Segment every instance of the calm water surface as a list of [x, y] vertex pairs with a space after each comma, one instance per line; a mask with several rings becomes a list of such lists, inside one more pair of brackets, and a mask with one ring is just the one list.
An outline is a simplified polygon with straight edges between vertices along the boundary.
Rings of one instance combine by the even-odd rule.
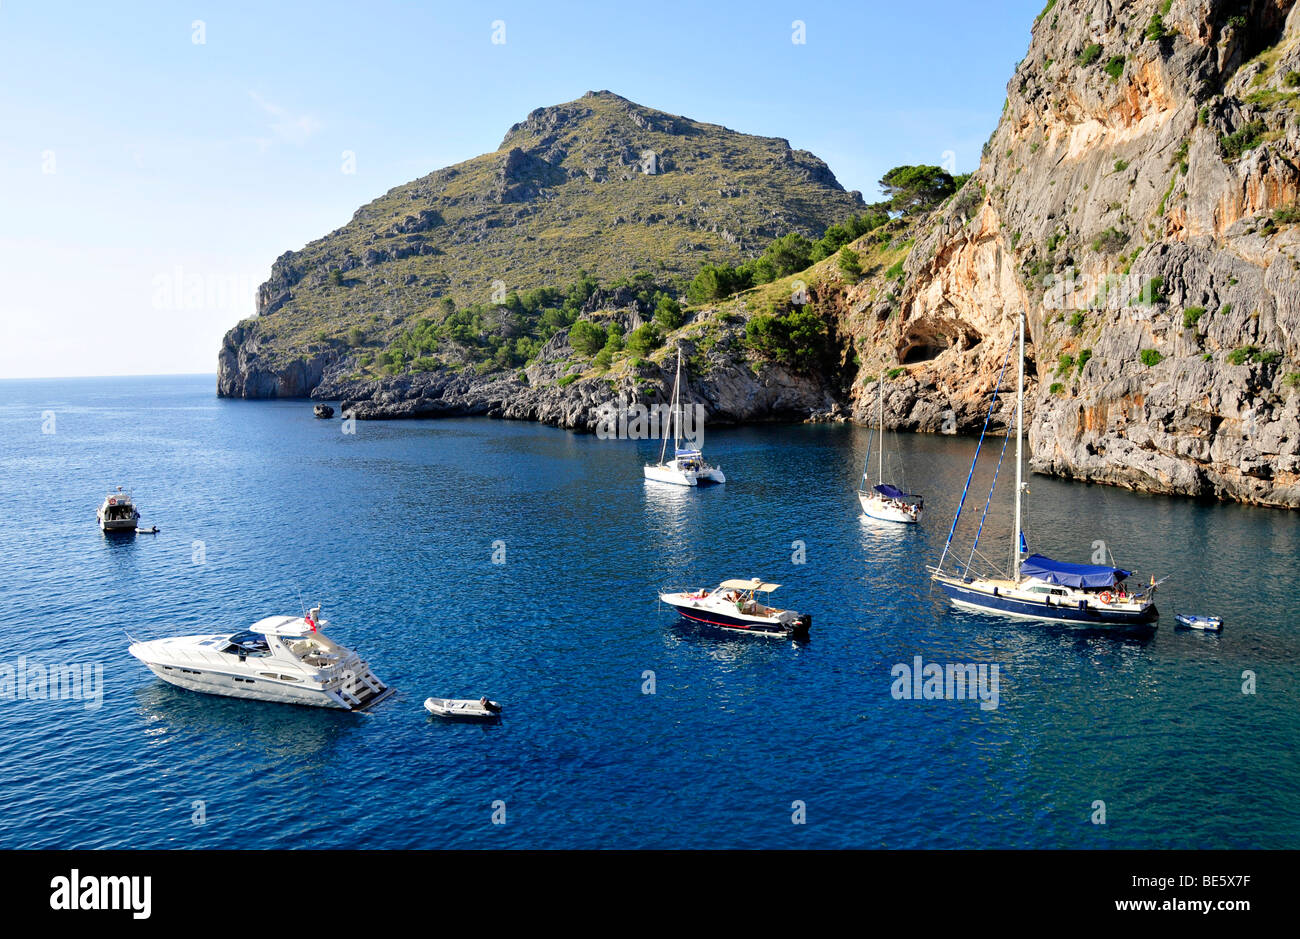
[[[88, 711], [80, 701], [0, 700], [0, 847], [1289, 847], [1300, 847], [1300, 722], [1297, 560], [1300, 520], [1294, 513], [1183, 501], [1031, 477], [1028, 522], [1032, 549], [1086, 563], [1100, 538], [1121, 564], [1163, 578], [1160, 627], [1152, 639], [1114, 638], [951, 611], [925, 574], [942, 547], [975, 443], [967, 438], [904, 437], [889, 443], [909, 485], [927, 494], [926, 522], [916, 530], [862, 522], [852, 491], [868, 444], [864, 428], [784, 425], [710, 432], [705, 450], [729, 475], [725, 486], [690, 493], [643, 484], [639, 466], [659, 449], [651, 442], [606, 441], [535, 425], [483, 420], [365, 423], [346, 436], [339, 420], [315, 421], [309, 403], [218, 401], [207, 377], [0, 382], [0, 475], [10, 496], [7, 525], [0, 528], [0, 663], [102, 664], [104, 704]], [[268, 613], [301, 613], [300, 600], [322, 603], [332, 636], [356, 648], [399, 693], [366, 716], [217, 698], [169, 688], [126, 653], [126, 631], [143, 638], [243, 627]], [[712, 585], [726, 576], [759, 576], [784, 584], [775, 599], [815, 617], [805, 645], [687, 627], [654, 601], [659, 587]], [[918, 655], [930, 661], [1000, 664], [998, 709], [966, 701], [894, 701], [889, 669]], [[127, 485], [160, 535], [106, 539], [93, 516], [108, 487]], [[501, 699], [507, 718], [493, 727], [436, 723], [420, 707], [428, 694]], [[1229, 623], [1221, 636], [1174, 631], [1175, 610], [1215, 611]], [[1001, 558], [1010, 528], [1006, 500], [997, 498], [980, 547]], [[989, 476], [978, 474], [969, 505], [982, 506]], [[1105, 801], [1106, 825], [1091, 824], [1095, 801]], [[791, 824], [794, 802], [806, 805], [806, 825]], [[1256, 694], [1242, 694], [1244, 671], [1256, 674]], [[506, 803], [506, 824], [491, 823], [495, 802]], [[495, 541], [505, 543], [506, 564], [491, 563]], [[656, 694], [643, 694], [644, 672], [654, 672]]]

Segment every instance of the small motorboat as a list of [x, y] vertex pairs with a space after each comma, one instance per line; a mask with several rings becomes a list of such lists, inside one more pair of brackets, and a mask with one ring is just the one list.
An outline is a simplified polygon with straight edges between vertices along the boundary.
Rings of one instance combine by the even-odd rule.
[[125, 532], [136, 532], [141, 515], [134, 504], [131, 493], [124, 493], [120, 485], [116, 490], [109, 493], [97, 511], [97, 520], [102, 531], [106, 533]]
[[393, 693], [355, 652], [327, 638], [319, 628], [325, 625], [318, 605], [302, 617], [270, 616], [256, 622], [249, 629], [133, 642], [127, 650], [164, 681], [185, 689], [224, 696], [356, 711], [367, 708]]
[[1204, 630], [1217, 632], [1222, 630], [1223, 622], [1220, 617], [1209, 615], [1176, 613], [1175, 618], [1179, 628]]
[[147, 534], [154, 534], [159, 532], [160, 530], [158, 526], [140, 522], [137, 521], [136, 533]]
[[478, 720], [492, 720], [500, 718], [502, 709], [500, 704], [485, 697], [476, 700], [462, 699], [449, 699], [430, 697], [424, 701], [424, 708], [435, 716], [455, 719]]
[[664, 592], [659, 595], [659, 599], [673, 608], [685, 619], [726, 629], [779, 637], [807, 637], [811, 624], [812, 616], [769, 606], [760, 597], [765, 599], [780, 586], [754, 578], [749, 580], [732, 579], [723, 581], [719, 586], [711, 590]]

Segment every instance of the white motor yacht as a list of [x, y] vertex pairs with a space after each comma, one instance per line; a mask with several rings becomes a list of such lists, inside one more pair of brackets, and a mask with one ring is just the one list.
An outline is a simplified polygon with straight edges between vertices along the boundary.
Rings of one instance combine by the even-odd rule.
[[126, 492], [120, 486], [109, 493], [97, 511], [97, 519], [102, 532], [135, 532], [141, 515], [133, 503], [132, 495]]
[[378, 679], [357, 653], [334, 642], [320, 631], [319, 606], [303, 617], [271, 616], [256, 622], [248, 630], [158, 639], [151, 641], [133, 641], [128, 651], [164, 681], [182, 688], [225, 696], [351, 710], [366, 708], [391, 694], [391, 689]]

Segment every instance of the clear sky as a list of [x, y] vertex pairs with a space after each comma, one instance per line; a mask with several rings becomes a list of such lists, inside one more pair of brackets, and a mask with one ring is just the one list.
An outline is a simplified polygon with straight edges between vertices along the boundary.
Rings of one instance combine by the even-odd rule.
[[[253, 296], [277, 256], [343, 225], [360, 204], [434, 169], [496, 149], [506, 130], [532, 110], [605, 88], [644, 105], [751, 133], [781, 137], [824, 158], [844, 186], [875, 199], [879, 177], [893, 165], [925, 162], [971, 171], [996, 123], [1014, 65], [1024, 54], [1041, 0], [895, 2], [559, 3], [221, 2], [122, 3], [0, 0], [0, 377], [214, 372], [221, 335], [253, 310]], [[802, 21], [804, 43], [791, 41]]]

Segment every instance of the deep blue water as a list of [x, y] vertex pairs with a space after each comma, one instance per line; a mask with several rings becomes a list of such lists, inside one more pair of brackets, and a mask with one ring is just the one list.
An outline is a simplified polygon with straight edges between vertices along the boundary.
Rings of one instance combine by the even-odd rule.
[[[712, 430], [705, 452], [729, 474], [726, 486], [688, 493], [643, 484], [640, 465], [657, 447], [651, 442], [604, 441], [542, 426], [476, 419], [358, 424], [354, 437], [312, 416], [309, 403], [219, 401], [211, 377], [0, 382], [0, 477], [10, 498], [0, 537], [0, 663], [103, 664], [104, 706], [88, 711], [80, 701], [0, 700], [0, 847], [1155, 847], [1300, 847], [1298, 522], [1295, 513], [1176, 500], [1030, 477], [1031, 547], [1083, 562], [1104, 538], [1120, 564], [1163, 577], [1160, 627], [1152, 639], [1121, 639], [955, 612], [930, 588], [924, 566], [938, 558], [975, 441], [908, 435], [891, 443], [911, 486], [927, 494], [927, 521], [916, 530], [862, 523], [852, 491], [868, 441], [863, 428], [802, 425]], [[367, 715], [216, 698], [167, 687], [126, 653], [127, 639], [239, 628], [268, 613], [301, 613], [300, 599], [323, 604], [331, 636], [358, 649], [399, 693]], [[686, 627], [655, 603], [656, 589], [755, 575], [784, 584], [775, 599], [815, 617], [806, 645]], [[919, 655], [926, 661], [1000, 664], [1000, 704], [893, 700], [890, 667]], [[93, 515], [110, 485], [127, 485], [160, 535], [106, 540]], [[494, 727], [435, 723], [420, 706], [426, 695], [492, 696], [506, 704], [505, 721]], [[1215, 611], [1228, 621], [1222, 636], [1175, 632], [1172, 613], [1182, 609]], [[1002, 554], [1010, 524], [1001, 498], [980, 545]], [[1242, 694], [1243, 670], [1257, 673], [1257, 693]], [[988, 484], [982, 473], [971, 497], [977, 514]], [[1106, 802], [1106, 825], [1092, 824], [1095, 799]], [[506, 824], [492, 824], [494, 801], [506, 802]], [[505, 542], [506, 564], [491, 563], [495, 540]], [[644, 671], [655, 672], [656, 694], [642, 694]], [[791, 823], [794, 802], [806, 805], [806, 825]], [[792, 563], [795, 540], [805, 543], [806, 564]], [[193, 802], [202, 800], [207, 820], [192, 824]]]

